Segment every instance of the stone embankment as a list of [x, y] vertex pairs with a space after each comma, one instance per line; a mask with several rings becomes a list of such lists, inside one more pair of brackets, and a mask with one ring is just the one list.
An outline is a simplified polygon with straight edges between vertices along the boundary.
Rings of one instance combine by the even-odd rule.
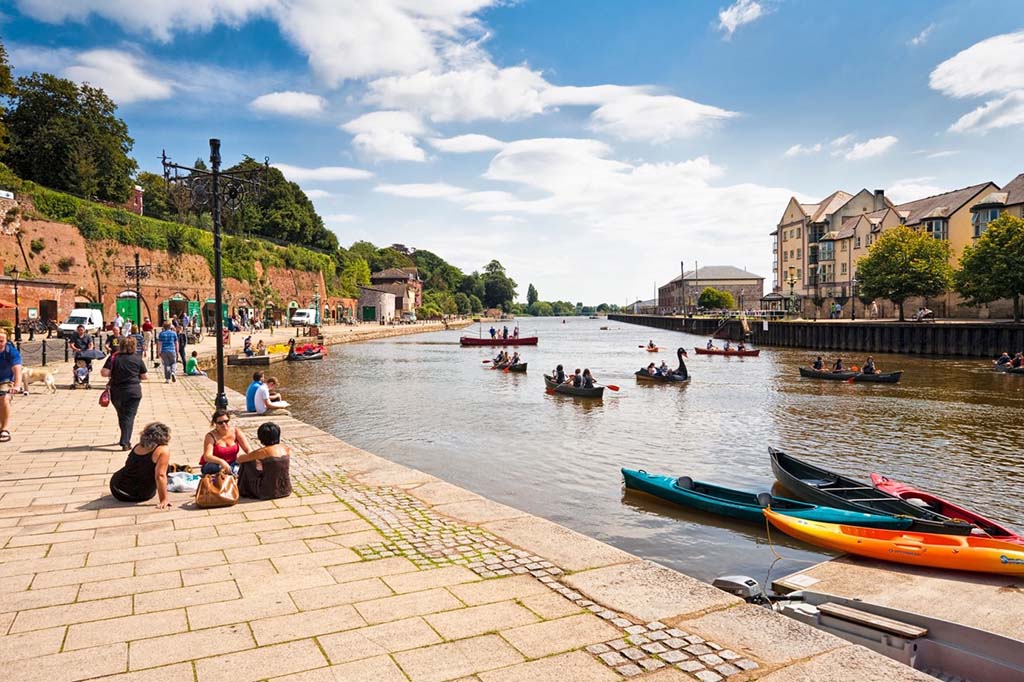
[[[196, 509], [187, 494], [171, 494], [173, 509], [117, 503], [108, 495], [108, 479], [126, 458], [116, 445], [116, 416], [96, 403], [97, 391], [61, 391], [15, 399], [11, 441], [0, 446], [0, 652], [5, 681], [93, 679], [174, 682], [324, 682], [350, 680], [421, 682], [595, 682], [634, 679], [666, 682], [735, 680], [877, 682], [932, 680], [909, 668], [718, 591], [697, 580], [354, 447], [289, 415], [275, 416], [292, 451], [293, 497], [274, 501], [245, 501], [225, 509]], [[147, 383], [136, 425], [163, 420], [172, 430], [172, 462], [196, 464], [212, 408], [213, 382], [190, 376], [173, 384]], [[238, 416], [234, 422], [251, 435], [263, 418]]]

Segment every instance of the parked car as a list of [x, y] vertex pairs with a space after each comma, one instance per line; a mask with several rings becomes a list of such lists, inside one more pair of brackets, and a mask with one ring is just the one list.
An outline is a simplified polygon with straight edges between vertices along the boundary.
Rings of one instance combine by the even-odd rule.
[[300, 326], [315, 325], [317, 317], [315, 309], [296, 309], [290, 319], [290, 326]]
[[416, 322], [417, 318], [415, 312], [407, 311], [408, 312], [403, 312], [400, 319], [400, 323], [405, 324], [412, 324]]
[[104, 329], [104, 320], [102, 311], [97, 309], [83, 308], [73, 309], [64, 323], [60, 324], [57, 331], [59, 337], [69, 337], [73, 335], [79, 325], [83, 325], [88, 333], [93, 334], [100, 332]]

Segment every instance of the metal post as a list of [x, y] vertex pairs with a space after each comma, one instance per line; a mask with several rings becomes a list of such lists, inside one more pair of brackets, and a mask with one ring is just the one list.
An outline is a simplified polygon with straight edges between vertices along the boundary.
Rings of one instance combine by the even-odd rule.
[[42, 366], [46, 366], [47, 358], [46, 340], [41, 341], [41, 362]]
[[223, 298], [222, 283], [221, 223], [219, 189], [219, 175], [221, 159], [220, 154], [220, 140], [212, 137], [209, 141], [212, 182], [212, 215], [214, 235], [214, 246], [215, 324], [216, 347], [217, 383], [217, 394], [215, 400], [215, 407], [225, 410], [228, 406], [224, 384], [224, 357], [222, 305]]
[[136, 324], [141, 328], [141, 308], [140, 279], [141, 279], [139, 254], [135, 253], [134, 259], [135, 265], [135, 274], [136, 312]]
[[18, 287], [18, 279], [20, 274], [17, 268], [15, 266], [11, 271], [11, 275], [13, 279], [14, 287], [15, 318], [14, 339], [16, 343], [20, 343], [21, 339], [20, 316], [20, 311]]

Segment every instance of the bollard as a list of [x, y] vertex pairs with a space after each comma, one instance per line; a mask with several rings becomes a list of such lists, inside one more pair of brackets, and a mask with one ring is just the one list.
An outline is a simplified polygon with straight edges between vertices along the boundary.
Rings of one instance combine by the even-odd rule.
[[47, 361], [47, 349], [46, 340], [41, 341], [41, 363], [45, 368]]
[[65, 337], [64, 342], [64, 362], [69, 362], [69, 341]]

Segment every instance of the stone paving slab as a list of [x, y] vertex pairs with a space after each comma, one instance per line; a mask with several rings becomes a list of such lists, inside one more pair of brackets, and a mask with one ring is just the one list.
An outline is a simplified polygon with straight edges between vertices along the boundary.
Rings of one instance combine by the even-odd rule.
[[[419, 682], [508, 682], [520, 680], [745, 680], [786, 673], [788, 664], [829, 671], [837, 682], [899, 679], [895, 665], [759, 608], [743, 605], [704, 584], [581, 535], [350, 446], [288, 416], [275, 417], [296, 453], [291, 464], [296, 495], [277, 501], [244, 501], [228, 509], [196, 510], [188, 494], [172, 494], [173, 509], [159, 512], [153, 504], [125, 505], [110, 499], [105, 484], [126, 457], [114, 444], [115, 413], [96, 406], [97, 391], [62, 391], [15, 400], [12, 442], [0, 446], [0, 650], [4, 681], [109, 679], [131, 682], [243, 682], [272, 679], [306, 682], [368, 680]], [[148, 383], [137, 424], [160, 419], [172, 428], [172, 463], [193, 463], [207, 426], [213, 382], [191, 377], [176, 384]], [[835, 650], [856, 649], [858, 664], [849, 675], [822, 658]], [[262, 420], [238, 419], [243, 429], [254, 430]]]

